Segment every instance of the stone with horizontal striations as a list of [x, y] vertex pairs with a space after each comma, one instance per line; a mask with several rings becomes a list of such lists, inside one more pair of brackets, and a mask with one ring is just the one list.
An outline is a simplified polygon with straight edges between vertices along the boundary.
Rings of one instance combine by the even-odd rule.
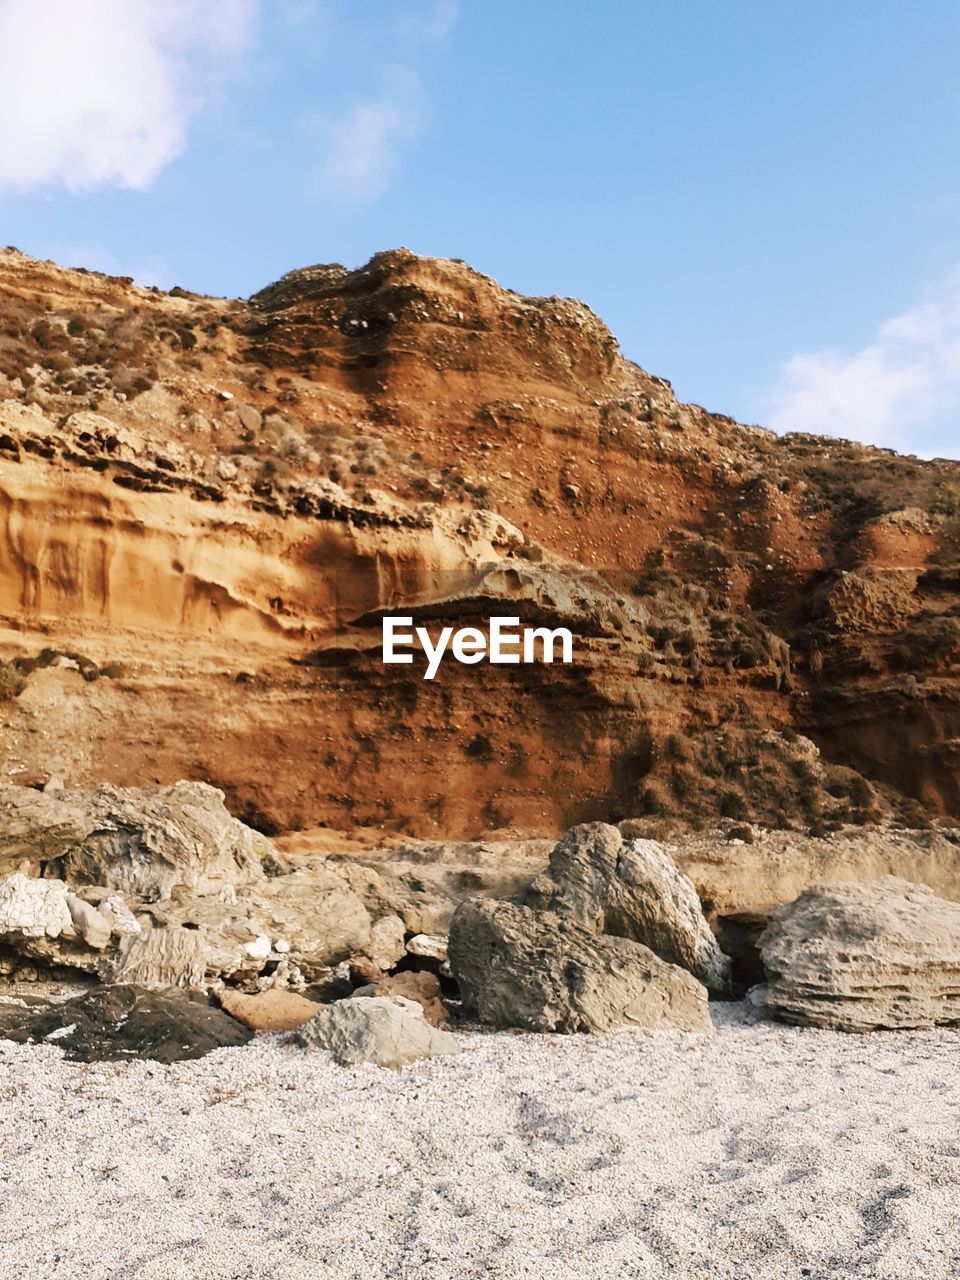
[[204, 936], [198, 931], [175, 926], [144, 930], [141, 934], [122, 938], [115, 952], [104, 958], [99, 971], [105, 982], [134, 984], [139, 987], [158, 989], [173, 987], [199, 989], [203, 987], [207, 963], [207, 950]]
[[767, 979], [766, 1008], [783, 1021], [853, 1032], [960, 1024], [960, 904], [937, 897], [929, 887], [889, 876], [872, 881], [856, 881], [812, 886], [791, 903], [778, 908], [758, 942]]

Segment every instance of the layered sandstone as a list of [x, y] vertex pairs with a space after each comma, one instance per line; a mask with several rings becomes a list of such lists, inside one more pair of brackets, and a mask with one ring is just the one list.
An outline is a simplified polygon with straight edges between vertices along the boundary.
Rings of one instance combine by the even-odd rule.
[[758, 941], [767, 978], [766, 1005], [777, 1017], [789, 1022], [855, 1032], [883, 1029], [905, 1029], [960, 1025], [960, 905], [937, 897], [928, 887], [890, 876], [872, 881], [813, 886], [792, 903], [779, 907]]
[[[548, 836], [575, 822], [664, 812], [698, 823], [718, 817], [813, 827], [898, 814], [960, 815], [960, 467], [809, 436], [784, 438], [677, 401], [667, 383], [624, 359], [610, 333], [582, 302], [521, 297], [464, 266], [396, 250], [353, 272], [333, 265], [296, 271], [245, 302], [135, 288], [131, 283], [0, 252], [0, 664], [0, 781], [39, 784], [57, 775], [74, 788], [200, 780], [223, 788], [232, 811], [266, 831], [374, 827], [422, 836], [471, 837], [497, 828]], [[569, 667], [469, 667], [447, 662], [429, 685], [415, 667], [383, 667], [379, 656], [381, 614], [402, 609], [422, 625], [469, 624], [501, 612], [573, 629], [576, 659]]]

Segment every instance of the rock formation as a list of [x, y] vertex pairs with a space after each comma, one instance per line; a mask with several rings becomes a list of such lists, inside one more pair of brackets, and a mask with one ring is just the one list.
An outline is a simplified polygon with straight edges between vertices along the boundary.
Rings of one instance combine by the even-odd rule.
[[789, 1022], [847, 1031], [960, 1025], [960, 905], [937, 898], [929, 888], [889, 876], [873, 881], [813, 886], [793, 902], [777, 909], [758, 943], [767, 977], [766, 1007], [778, 1017]]
[[[777, 436], [678, 401], [667, 383], [621, 357], [613, 337], [583, 302], [519, 296], [462, 265], [392, 250], [353, 272], [334, 265], [298, 270], [244, 302], [134, 287], [128, 280], [63, 269], [6, 250], [0, 266], [0, 781], [41, 785], [59, 777], [78, 790], [192, 779], [222, 788], [232, 812], [267, 832], [369, 826], [446, 840], [506, 828], [553, 836], [577, 821], [669, 813], [700, 824], [722, 817], [804, 827], [894, 815], [958, 814], [960, 466], [812, 436]], [[576, 659], [569, 667], [444, 667], [429, 686], [415, 667], [384, 667], [379, 660], [380, 617], [401, 607], [422, 625], [466, 624], [503, 612], [573, 629]]]
[[682, 966], [712, 990], [725, 991], [730, 987], [730, 965], [706, 923], [694, 885], [678, 868], [662, 845], [647, 839], [625, 840], [619, 829], [600, 822], [573, 827], [552, 850], [547, 871], [535, 879], [520, 901], [534, 909], [553, 911], [590, 932], [628, 938], [643, 944], [669, 963]]
[[20, 868], [62, 878], [76, 884], [106, 884], [140, 898], [167, 898], [180, 888], [202, 893], [225, 882], [237, 884], [252, 883], [263, 878], [261, 861], [270, 844], [226, 811], [221, 793], [201, 783], [180, 782], [170, 787], [121, 788], [105, 786], [91, 792], [35, 790], [16, 786], [0, 786], [0, 873]]
[[369, 979], [393, 967], [406, 953], [403, 920], [391, 913], [370, 914], [341, 871], [317, 859], [307, 868], [280, 868], [271, 841], [228, 815], [222, 794], [203, 784], [183, 783], [177, 786], [48, 794], [10, 786], [0, 788], [0, 869], [19, 868], [0, 881], [0, 947], [48, 964], [82, 969], [109, 981], [158, 988], [173, 985], [200, 988], [224, 977], [243, 982], [279, 969], [303, 982], [313, 981], [332, 965], [348, 960]]
[[450, 960], [467, 1012], [492, 1025], [544, 1032], [600, 1032], [626, 1025], [651, 1029], [710, 1030], [706, 989], [687, 970], [665, 962], [646, 947], [629, 939], [595, 934], [551, 912], [537, 911], [509, 902], [472, 898], [461, 904], [453, 918], [449, 940]]
[[354, 1065], [367, 1062], [378, 1066], [397, 1070], [420, 1059], [460, 1052], [459, 1045], [452, 1035], [429, 1024], [425, 1019], [420, 1005], [402, 997], [358, 997], [337, 1002], [323, 1009], [300, 1028], [298, 1039], [303, 1048], [329, 1050], [340, 1065]]

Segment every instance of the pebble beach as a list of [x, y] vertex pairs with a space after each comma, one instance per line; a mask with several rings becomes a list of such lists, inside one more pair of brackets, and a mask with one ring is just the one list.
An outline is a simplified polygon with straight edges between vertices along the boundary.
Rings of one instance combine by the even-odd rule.
[[960, 1041], [949, 1031], [847, 1035], [771, 1024], [747, 1004], [713, 1005], [714, 1034], [621, 1032], [592, 1037], [458, 1031], [464, 1052], [391, 1072], [367, 1064], [345, 1069], [276, 1035], [170, 1067], [148, 1062], [72, 1064], [54, 1046], [0, 1043], [0, 1276], [54, 1280], [374, 1280], [465, 1280], [469, 1277], [548, 1280], [607, 1280], [611, 1277], [740, 1280], [852, 1277], [941, 1280], [960, 1274]]

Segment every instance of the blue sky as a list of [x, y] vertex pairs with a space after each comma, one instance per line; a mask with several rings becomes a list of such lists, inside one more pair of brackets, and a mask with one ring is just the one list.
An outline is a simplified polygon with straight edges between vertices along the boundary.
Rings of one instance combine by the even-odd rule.
[[214, 293], [246, 295], [294, 266], [325, 260], [357, 265], [379, 249], [402, 244], [424, 254], [460, 257], [518, 291], [581, 296], [610, 324], [628, 357], [672, 381], [679, 395], [750, 422], [846, 435], [922, 454], [960, 455], [960, 9], [949, 0], [803, 0], [614, 0], [590, 5], [572, 0], [204, 0], [0, 0], [0, 240], [38, 255]]

